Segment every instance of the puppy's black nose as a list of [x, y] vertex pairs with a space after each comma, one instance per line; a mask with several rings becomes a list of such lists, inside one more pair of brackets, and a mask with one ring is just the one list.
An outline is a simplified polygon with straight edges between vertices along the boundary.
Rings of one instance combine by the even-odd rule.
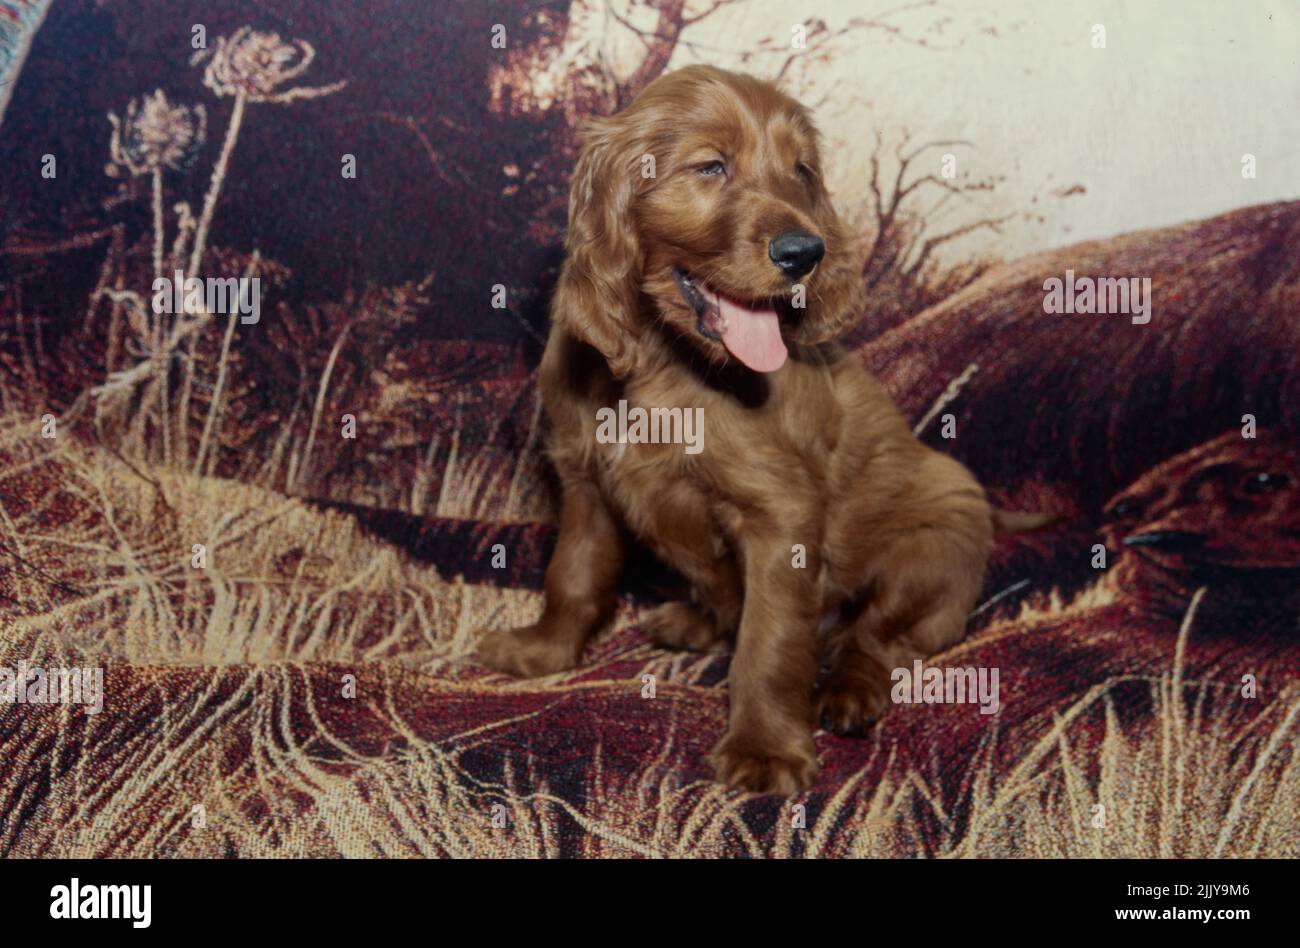
[[769, 257], [790, 278], [798, 278], [810, 272], [823, 257], [825, 249], [823, 241], [818, 237], [802, 231], [791, 231], [777, 235], [769, 244]]

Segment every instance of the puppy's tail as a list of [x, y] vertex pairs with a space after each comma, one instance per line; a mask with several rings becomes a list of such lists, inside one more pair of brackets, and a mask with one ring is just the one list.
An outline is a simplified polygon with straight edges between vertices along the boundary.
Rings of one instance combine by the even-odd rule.
[[994, 530], [996, 534], [1036, 531], [1066, 519], [1065, 514], [1058, 512], [1032, 512], [1008, 511], [993, 507], [991, 511]]

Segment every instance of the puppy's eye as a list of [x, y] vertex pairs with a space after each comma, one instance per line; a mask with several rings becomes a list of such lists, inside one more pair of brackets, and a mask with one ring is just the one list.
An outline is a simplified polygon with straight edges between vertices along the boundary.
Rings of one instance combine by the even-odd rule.
[[1248, 475], [1243, 486], [1246, 493], [1259, 494], [1266, 493], [1281, 489], [1288, 483], [1289, 478], [1284, 474], [1260, 470]]
[[726, 174], [726, 167], [725, 163], [719, 160], [715, 160], [702, 165], [697, 169], [697, 173], [703, 176], [716, 176]]
[[797, 162], [795, 168], [795, 174], [806, 182], [811, 182], [815, 176], [811, 166], [803, 162]]

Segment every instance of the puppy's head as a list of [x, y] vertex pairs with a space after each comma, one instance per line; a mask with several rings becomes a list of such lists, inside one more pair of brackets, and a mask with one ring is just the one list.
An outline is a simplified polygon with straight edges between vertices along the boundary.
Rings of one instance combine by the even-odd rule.
[[813, 343], [831, 338], [861, 315], [865, 295], [855, 248], [832, 207], [823, 180], [817, 133], [806, 109], [769, 83], [711, 67], [693, 66], [670, 73], [650, 85], [623, 113], [591, 123], [573, 179], [566, 261], [553, 308], [555, 320], [602, 352], [617, 376], [630, 373], [661, 330], [682, 338], [713, 361], [735, 359], [757, 372], [773, 372], [785, 362], [790, 342]]

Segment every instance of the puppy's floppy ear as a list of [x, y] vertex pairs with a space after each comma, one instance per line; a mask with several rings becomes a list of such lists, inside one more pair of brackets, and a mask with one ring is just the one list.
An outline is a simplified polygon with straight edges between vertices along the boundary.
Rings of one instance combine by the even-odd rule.
[[637, 312], [642, 272], [642, 254], [635, 230], [632, 208], [642, 151], [624, 115], [593, 121], [587, 128], [583, 147], [572, 177], [565, 261], [551, 306], [552, 321], [602, 353], [616, 378], [629, 374], [635, 362], [639, 331]]

